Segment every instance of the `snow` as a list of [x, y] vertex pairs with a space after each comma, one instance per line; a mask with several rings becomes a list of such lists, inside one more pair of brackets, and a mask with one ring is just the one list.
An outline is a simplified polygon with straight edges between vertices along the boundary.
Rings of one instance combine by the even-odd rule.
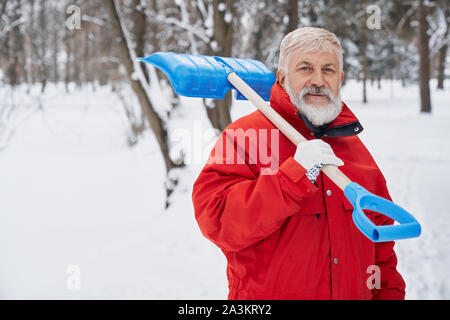
[[219, 45], [218, 45], [217, 41], [214, 40], [210, 42], [210, 47], [211, 45], [212, 50], [217, 51], [219, 49]]
[[[148, 132], [133, 149], [126, 145], [126, 119], [119, 98], [106, 87], [72, 89], [68, 95], [62, 85], [50, 85], [40, 99], [43, 110], [34, 112], [21, 122], [5, 149], [0, 152], [0, 258], [0, 299], [225, 299], [227, 295], [226, 261], [221, 251], [201, 234], [195, 220], [191, 200], [192, 184], [200, 171], [215, 138], [200, 99], [181, 98], [182, 104], [175, 112], [169, 126], [172, 146], [190, 152], [188, 167], [173, 173], [181, 179], [171, 198], [171, 207], [165, 211], [164, 166], [155, 138]], [[450, 281], [446, 275], [450, 262], [448, 204], [450, 172], [449, 109], [450, 90], [436, 91], [432, 82], [433, 114], [419, 114], [418, 87], [402, 88], [398, 83], [382, 82], [382, 89], [368, 85], [368, 105], [361, 104], [361, 84], [350, 81], [343, 88], [342, 97], [359, 119], [365, 129], [360, 135], [385, 175], [392, 198], [420, 221], [423, 230], [421, 238], [397, 241], [398, 269], [407, 282], [407, 299], [450, 299]], [[231, 115], [234, 119], [255, 110], [248, 102], [234, 101]], [[79, 289], [69, 283], [74, 275], [70, 270], [80, 270]]]
[[226, 10], [226, 6], [225, 3], [221, 2], [218, 4], [218, 11], [221, 12], [225, 11]]
[[227, 23], [231, 23], [232, 19], [233, 19], [233, 17], [232, 13], [228, 12], [226, 12], [224, 17], [224, 21]]

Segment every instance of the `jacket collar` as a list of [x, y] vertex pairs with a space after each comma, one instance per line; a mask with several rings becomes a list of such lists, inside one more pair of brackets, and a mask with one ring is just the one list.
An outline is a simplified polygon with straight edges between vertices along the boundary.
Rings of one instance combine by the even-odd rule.
[[350, 110], [344, 102], [342, 104], [342, 110], [335, 120], [320, 127], [316, 127], [304, 116], [299, 113], [290, 100], [289, 96], [279, 84], [277, 80], [272, 88], [271, 92], [270, 103], [273, 109], [276, 111], [292, 125], [306, 138], [315, 136], [315, 138], [330, 137], [341, 137], [357, 135], [364, 129], [356, 117]]

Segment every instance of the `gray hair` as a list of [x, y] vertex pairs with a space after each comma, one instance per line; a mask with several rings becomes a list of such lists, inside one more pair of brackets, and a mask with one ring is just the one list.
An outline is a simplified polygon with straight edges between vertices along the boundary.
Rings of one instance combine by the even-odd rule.
[[343, 71], [343, 60], [342, 47], [336, 35], [322, 28], [310, 27], [302, 27], [304, 28], [299, 28], [287, 34], [283, 39], [280, 46], [280, 52], [279, 56], [278, 69], [287, 72], [287, 66], [291, 53], [297, 50], [304, 52], [324, 51], [333, 52], [336, 54], [339, 64], [340, 71]]

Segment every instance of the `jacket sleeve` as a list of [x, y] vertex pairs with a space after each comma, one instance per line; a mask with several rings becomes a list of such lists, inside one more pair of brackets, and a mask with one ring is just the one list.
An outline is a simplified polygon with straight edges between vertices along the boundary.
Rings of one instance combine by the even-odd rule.
[[[375, 243], [375, 264], [380, 268], [381, 276], [381, 289], [373, 289], [373, 299], [378, 300], [403, 300], [405, 297], [405, 283], [400, 273], [396, 270], [397, 262], [397, 258], [394, 249], [394, 241], [387, 242]], [[388, 200], [392, 201], [387, 188], [385, 179], [382, 175], [378, 185], [381, 190], [378, 195]], [[378, 214], [375, 221], [377, 225], [392, 225], [395, 221], [384, 215]]]
[[238, 252], [260, 241], [278, 229], [286, 219], [298, 211], [302, 199], [313, 195], [318, 189], [305, 175], [306, 171], [297, 161], [290, 157], [280, 165], [278, 170], [271, 174], [261, 175], [256, 172], [254, 165], [247, 162], [239, 164], [227, 164], [217, 160], [213, 149], [210, 158], [215, 158], [214, 162], [208, 161], [194, 184], [192, 194], [196, 220], [204, 236], [210, 240], [222, 249], [231, 252]]

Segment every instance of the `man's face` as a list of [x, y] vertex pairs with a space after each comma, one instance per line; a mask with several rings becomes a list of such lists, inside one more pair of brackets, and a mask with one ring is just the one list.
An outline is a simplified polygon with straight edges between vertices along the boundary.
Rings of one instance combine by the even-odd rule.
[[321, 51], [317, 52], [306, 52], [296, 51], [290, 54], [287, 67], [287, 74], [282, 70], [278, 70], [277, 75], [277, 80], [289, 95], [293, 104], [301, 113], [305, 114], [312, 123], [317, 126], [330, 122], [335, 119], [341, 110], [340, 89], [344, 74], [339, 68], [338, 58], [334, 52]]
[[[324, 87], [330, 90], [334, 96], [338, 96], [341, 82], [343, 81], [344, 73], [339, 70], [339, 65], [337, 57], [334, 52], [320, 51], [322, 52], [306, 52], [296, 51], [291, 54], [287, 67], [288, 71], [288, 78], [281, 69], [277, 73], [278, 80], [282, 87], [285, 88], [285, 81], [289, 81], [289, 85], [294, 93], [298, 93], [306, 87]], [[326, 106], [330, 100], [328, 97], [321, 95], [307, 94], [304, 98], [305, 102], [311, 105], [318, 106]]]

